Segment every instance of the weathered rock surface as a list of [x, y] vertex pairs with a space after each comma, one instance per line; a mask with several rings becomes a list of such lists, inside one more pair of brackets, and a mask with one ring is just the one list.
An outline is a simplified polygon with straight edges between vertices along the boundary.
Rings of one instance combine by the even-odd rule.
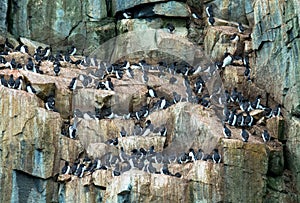
[[1, 0], [0, 3], [0, 31], [4, 31], [4, 33], [7, 29], [7, 17], [8, 1], [6, 0]]
[[[32, 56], [36, 46], [50, 45], [55, 49], [66, 50], [66, 45], [75, 44], [79, 52], [91, 53], [101, 59], [112, 63], [126, 59], [135, 62], [145, 58], [149, 63], [155, 64], [165, 58], [169, 61], [182, 59], [192, 64], [198, 60], [205, 66], [211, 62], [202, 52], [202, 47], [195, 46], [187, 38], [193, 39], [197, 44], [203, 44], [204, 52], [214, 61], [221, 61], [225, 50], [237, 56], [249, 51], [252, 82], [247, 82], [243, 75], [245, 69], [240, 61], [228, 66], [221, 72], [224, 88], [230, 90], [236, 87], [253, 102], [257, 93], [262, 95], [262, 104], [267, 104], [273, 108], [279, 103], [283, 104], [282, 112], [283, 116], [260, 120], [253, 128], [249, 129], [250, 137], [248, 143], [241, 142], [240, 128], [231, 127], [232, 139], [222, 139], [222, 124], [216, 112], [196, 104], [181, 102], [166, 109], [152, 112], [149, 117], [155, 127], [165, 125], [168, 131], [167, 136], [163, 137], [153, 134], [146, 138], [131, 136], [119, 139], [119, 146], [108, 146], [105, 141], [118, 137], [122, 127], [132, 136], [135, 123], [133, 119], [125, 120], [122, 115], [137, 111], [151, 99], [146, 97], [146, 86], [142, 80], [142, 70], [135, 70], [135, 80], [125, 77], [123, 80], [112, 79], [116, 91], [94, 90], [98, 80], [94, 78], [87, 87], [79, 80], [76, 91], [72, 92], [66, 88], [73, 77], [96, 71], [96, 67], [87, 70], [83, 67], [62, 62], [61, 75], [56, 78], [53, 73], [53, 65], [49, 62], [42, 62], [41, 68], [43, 75], [21, 70], [0, 70], [7, 80], [11, 73], [15, 77], [22, 75], [38, 91], [37, 95], [0, 86], [0, 202], [185, 202], [299, 202], [300, 176], [299, 117], [300, 113], [299, 36], [299, 2], [295, 0], [287, 1], [271, 1], [267, 0], [245, 1], [241, 0], [229, 1], [216, 0], [203, 2], [188, 0], [186, 4], [181, 1], [148, 0], [120, 1], [89, 0], [79, 1], [32, 1], [28, 0], [14, 1], [0, 0], [0, 31], [10, 31], [15, 36], [27, 37], [21, 39], [29, 48]], [[136, 169], [128, 171], [117, 177], [112, 177], [112, 168], [85, 173], [83, 178], [67, 175], [57, 176], [66, 160], [72, 165], [78, 158], [82, 160], [85, 155], [98, 159], [104, 154], [110, 152], [117, 156], [122, 146], [127, 153], [134, 148], [143, 147], [148, 148], [153, 145], [156, 151], [168, 156], [193, 148], [201, 148], [208, 154], [214, 148], [218, 148], [222, 157], [222, 163], [216, 165], [211, 161], [200, 161], [184, 164], [170, 164], [169, 169], [172, 173], [179, 172], [183, 175], [182, 179], [159, 174], [150, 174]], [[174, 76], [178, 82], [174, 85], [168, 84], [172, 75], [168, 73], [158, 79], [159, 72], [149, 70], [149, 85], [156, 88], [159, 97], [163, 96], [169, 100], [173, 99], [173, 90], [185, 97], [186, 93], [181, 76]], [[104, 106], [110, 107], [119, 118], [98, 120], [85, 114], [79, 119], [77, 139], [73, 140], [65, 136], [75, 109], [86, 113], [95, 114], [95, 107], [100, 108]], [[249, 26], [244, 34], [239, 34], [241, 42], [232, 44], [229, 39], [232, 34], [237, 32], [236, 25], [237, 21]], [[204, 7], [212, 4], [217, 23], [215, 27], [207, 26]], [[50, 112], [44, 109], [44, 102], [49, 94], [55, 94], [57, 112]], [[4, 57], [9, 61], [13, 57], [23, 65], [27, 63], [28, 55], [13, 53]], [[135, 19], [119, 19], [121, 12], [127, 9], [134, 12]], [[269, 143], [262, 143], [261, 133], [265, 128], [270, 132], [272, 139]], [[176, 30], [174, 34], [170, 34], [165, 30], [168, 22], [175, 24]], [[195, 11], [205, 18], [188, 20], [191, 11]], [[256, 121], [264, 113], [260, 110], [254, 117]], [[124, 34], [122, 38], [112, 39], [117, 34]], [[2, 44], [7, 34], [3, 34], [0, 39]], [[40, 45], [28, 38], [45, 43]], [[15, 39], [12, 44], [17, 45]]]

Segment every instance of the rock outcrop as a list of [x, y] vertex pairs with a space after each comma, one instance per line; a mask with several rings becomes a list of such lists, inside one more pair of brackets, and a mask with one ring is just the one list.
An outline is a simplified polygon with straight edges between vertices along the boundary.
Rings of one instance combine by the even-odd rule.
[[[15, 79], [19, 76], [24, 78], [23, 91], [0, 86], [0, 202], [186, 202], [300, 202], [300, 152], [299, 141], [300, 117], [299, 32], [299, 2], [295, 0], [287, 1], [256, 0], [250, 1], [237, 0], [233, 1], [166, 1], [162, 0], [106, 1], [102, 0], [60, 1], [32, 1], [28, 0], [14, 1], [0, 0], [0, 30], [5, 32], [0, 37], [1, 45], [7, 36], [15, 47], [18, 43], [7, 32], [11, 33], [29, 47], [29, 54], [13, 52], [3, 56], [7, 62], [14, 59], [24, 67], [38, 46], [52, 46], [54, 56], [57, 50], [65, 50], [73, 43], [78, 49], [77, 54], [71, 57], [73, 61], [83, 59], [82, 55], [91, 55], [86, 59], [97, 58], [99, 65], [75, 64], [61, 61], [60, 76], [53, 74], [53, 62], [45, 60], [39, 64], [42, 74], [25, 70], [9, 69], [9, 65], [0, 63], [0, 73], [7, 80], [12, 73]], [[227, 125], [233, 134], [230, 140], [223, 137], [222, 97], [224, 89], [231, 91], [235, 87], [246, 98], [253, 102], [257, 95], [261, 95], [261, 103], [274, 109], [277, 104], [282, 104], [281, 115], [268, 118], [263, 110], [252, 111], [254, 126], [246, 128], [250, 135], [248, 143], [241, 140], [241, 128]], [[163, 162], [155, 161], [156, 172], [149, 173], [150, 159], [143, 162], [144, 166], [138, 166], [126, 171], [125, 161], [121, 161], [121, 147], [128, 156], [135, 149], [143, 148], [147, 150], [152, 147], [164, 160], [169, 159], [168, 168], [171, 175], [161, 174]], [[88, 156], [93, 161], [99, 159], [106, 164], [105, 168], [85, 172], [82, 178], [72, 174], [61, 175], [61, 170], [67, 160], [72, 167], [79, 159], [82, 164]], [[122, 80], [117, 79], [116, 73], [103, 69], [105, 77], [101, 78], [98, 71], [104, 66], [120, 64], [126, 60], [137, 65], [144, 58], [148, 64], [134, 70], [134, 79], [124, 73]], [[203, 159], [181, 164], [172, 160], [173, 156], [178, 157], [184, 152], [188, 152], [190, 148], [197, 150], [201, 148], [206, 154]], [[136, 136], [135, 128], [139, 125], [145, 129], [148, 118], [156, 128], [164, 126], [167, 131], [166, 136], [161, 136], [160, 132], [152, 132], [147, 136]], [[222, 62], [224, 51], [237, 56], [231, 65], [219, 69], [215, 68], [214, 62]], [[216, 22], [214, 26], [208, 26], [205, 8], [211, 4]], [[238, 33], [239, 42], [231, 42], [230, 37], [237, 32], [237, 22], [243, 23], [247, 30], [243, 33]], [[98, 89], [99, 85], [109, 77], [113, 80], [114, 91]], [[244, 78], [245, 66], [242, 60], [245, 55], [249, 55], [250, 78]], [[45, 109], [45, 103], [51, 94], [55, 99], [55, 110], [51, 111]], [[180, 61], [187, 62], [200, 72], [194, 75], [188, 71], [180, 73], [180, 67], [191, 67]], [[147, 93], [147, 84], [156, 90], [159, 98], [148, 98]], [[195, 92], [197, 79], [200, 75], [204, 82], [203, 90], [199, 93]], [[74, 76], [78, 78], [77, 89], [73, 92], [67, 87]], [[151, 113], [145, 118], [136, 118], [138, 114], [146, 105]], [[221, 156], [221, 163], [214, 163], [212, 149], [218, 149]], [[69, 127], [77, 124], [76, 139], [70, 139]], [[161, 109], [157, 106], [162, 96], [171, 105]], [[271, 136], [271, 141], [264, 143], [261, 134], [267, 129]], [[25, 91], [25, 84], [30, 83], [37, 91], [36, 95]], [[172, 23], [176, 29], [174, 34], [167, 33], [167, 23]], [[167, 68], [162, 71], [157, 67], [160, 61], [166, 62]], [[182, 96], [182, 100], [174, 104], [174, 92]], [[237, 108], [241, 114], [240, 106], [231, 102], [227, 108]], [[131, 19], [125, 19], [122, 12], [131, 12]], [[204, 108], [206, 99], [210, 100], [211, 108]], [[114, 174], [117, 163], [122, 174]], [[119, 137], [122, 129], [127, 132], [127, 136]], [[199, 19], [193, 18], [192, 13], [199, 15]], [[118, 156], [119, 162], [110, 161]], [[145, 83], [145, 71], [149, 79]], [[109, 164], [104, 160], [109, 157]]]

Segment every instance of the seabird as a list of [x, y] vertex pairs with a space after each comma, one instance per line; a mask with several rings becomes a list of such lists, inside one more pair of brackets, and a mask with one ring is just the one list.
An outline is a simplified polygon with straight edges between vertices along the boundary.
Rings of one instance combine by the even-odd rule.
[[225, 95], [225, 99], [226, 103], [230, 103], [231, 99], [231, 97], [228, 90], [225, 90], [225, 94], [224, 92]]
[[110, 77], [109, 76], [104, 84], [107, 90], [109, 90], [114, 91], [114, 87]]
[[15, 80], [14, 89], [22, 90], [20, 89], [22, 89], [23, 79], [22, 81], [22, 76], [20, 76]]
[[147, 91], [147, 96], [151, 97], [152, 98], [158, 97], [157, 96], [156, 92], [152, 87], [148, 86], [147, 85], [148, 93]]
[[55, 98], [53, 96], [49, 96], [46, 101], [45, 106], [47, 110], [53, 111], [54, 110], [55, 102]]
[[243, 143], [244, 142], [248, 142], [249, 134], [245, 129], [246, 128], [242, 128], [242, 130], [240, 134], [242, 138]]
[[230, 41], [234, 43], [238, 42], [239, 40], [240, 39], [238, 34], [236, 33], [235, 33], [230, 37]]
[[1, 74], [0, 77], [0, 82], [2, 86], [7, 87], [8, 87], [8, 83], [7, 83], [6, 79], [5, 79], [3, 74]]
[[236, 87], [234, 87], [234, 89], [232, 91], [230, 98], [232, 102], [237, 102], [238, 98], [238, 92]]
[[159, 101], [159, 105], [160, 103], [159, 108], [160, 109], [165, 109], [167, 106], [167, 102], [165, 98], [163, 97], [161, 97]]
[[225, 54], [224, 52], [224, 57], [223, 61], [222, 68], [224, 68], [229, 65], [233, 62], [233, 58], [230, 53], [226, 52]]
[[131, 67], [128, 67], [125, 72], [126, 72], [126, 75], [130, 78], [134, 78], [134, 73]]
[[228, 129], [224, 123], [223, 129], [223, 133], [226, 139], [227, 138], [231, 138], [231, 132], [229, 128]]
[[19, 52], [20, 50], [20, 52], [26, 54], [24, 53], [28, 53], [28, 46], [23, 44], [20, 48]]
[[236, 113], [236, 109], [233, 109], [230, 115], [228, 120], [228, 124], [232, 126], [235, 126], [237, 118]]
[[189, 151], [188, 155], [190, 160], [194, 162], [196, 161], [196, 157], [194, 156], [196, 156], [195, 152], [193, 148], [190, 148]]
[[76, 88], [77, 82], [77, 78], [76, 77], [72, 78], [72, 79], [68, 87], [71, 91], [74, 91]]
[[250, 77], [250, 74], [251, 70], [249, 66], [247, 66], [245, 67], [244, 76], [246, 79]]
[[213, 16], [210, 16], [208, 19], [208, 21], [209, 25], [214, 26], [215, 20]]
[[273, 114], [272, 109], [268, 107], [264, 108], [264, 116], [267, 118], [271, 118]]
[[278, 104], [277, 106], [272, 112], [273, 117], [279, 117], [281, 112], [281, 104]]
[[180, 100], [182, 99], [180, 94], [179, 94], [175, 92], [173, 92], [173, 103], [175, 104], [182, 101]]
[[120, 133], [119, 131], [120, 137], [126, 137], [127, 135], [127, 133], [123, 126], [122, 125], [121, 129]]
[[133, 134], [134, 136], [138, 136], [141, 135], [142, 131], [142, 129], [140, 125], [141, 124], [136, 124], [134, 127]]
[[214, 149], [213, 152], [212, 158], [215, 164], [216, 163], [220, 163], [221, 161], [221, 156], [218, 152], [218, 149]]
[[28, 93], [35, 94], [37, 93], [35, 89], [32, 87], [31, 83], [27, 83], [26, 86], [26, 90]]
[[175, 28], [173, 24], [169, 23], [167, 25], [167, 29], [169, 33], [173, 34], [175, 32]]
[[71, 168], [71, 174], [76, 175], [76, 173], [78, 169], [80, 164], [80, 160], [78, 159], [76, 160], [75, 161]]
[[53, 66], [54, 64], [54, 66], [53, 70], [56, 77], [57, 76], [60, 74], [60, 70], [61, 64], [60, 65], [59, 61], [55, 61], [57, 62], [54, 62]]
[[150, 134], [152, 132], [153, 132], [154, 127], [150, 120], [147, 120], [146, 123], [145, 127], [142, 132], [141, 135], [142, 136], [146, 136]]
[[205, 10], [207, 15], [207, 17], [209, 17], [213, 16], [213, 10], [212, 5], [208, 5], [210, 6], [207, 6]]
[[263, 141], [266, 142], [270, 141], [271, 138], [267, 130], [264, 130], [264, 132], [262, 134]]
[[75, 54], [77, 50], [75, 46], [73, 44], [72, 46], [68, 52], [69, 55], [71, 56], [75, 55]]
[[13, 79], [13, 74], [11, 74], [9, 79], [8, 82], [8, 87], [10, 88], [14, 88], [15, 82], [14, 77]]
[[84, 164], [80, 164], [80, 165], [77, 171], [76, 172], [78, 177], [81, 178], [83, 177], [85, 169], [86, 169], [86, 166]]
[[247, 115], [244, 121], [246, 126], [252, 126], [253, 124], [253, 118], [250, 114], [249, 112], [246, 112]]
[[192, 17], [195, 19], [201, 19], [201, 16], [195, 12], [192, 12]]
[[259, 109], [260, 107], [260, 103], [261, 95], [258, 95], [255, 100], [251, 105], [252, 108], [255, 109]]
[[196, 155], [196, 160], [203, 160], [204, 154], [203, 150], [202, 149], [198, 149], [198, 151]]
[[73, 124], [69, 126], [68, 131], [69, 129], [69, 136], [71, 139], [75, 139], [76, 138], [77, 126], [77, 117], [75, 117], [74, 120]]
[[62, 174], [70, 174], [71, 170], [71, 166], [70, 168], [69, 163], [68, 161], [65, 161], [65, 164], [61, 171]]
[[243, 33], [245, 30], [245, 29], [242, 24], [242, 23], [239, 22], [238, 25], [238, 29], [239, 33]]
[[169, 172], [168, 165], [167, 164], [163, 164], [163, 165], [160, 171], [161, 171], [161, 174], [167, 175], [171, 175], [170, 170]]
[[243, 113], [244, 112], [240, 113], [237, 115], [237, 125], [240, 126], [244, 126], [245, 125], [244, 122], [244, 118]]
[[125, 19], [131, 19], [132, 17], [132, 13], [127, 11], [128, 12], [123, 12], [122, 14]]

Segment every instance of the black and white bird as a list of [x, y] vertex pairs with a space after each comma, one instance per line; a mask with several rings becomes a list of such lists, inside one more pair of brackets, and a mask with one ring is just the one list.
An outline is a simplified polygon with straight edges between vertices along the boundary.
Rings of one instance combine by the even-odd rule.
[[236, 33], [235, 33], [230, 37], [230, 41], [233, 43], [235, 43], [239, 41], [239, 39], [240, 39], [238, 34]]
[[244, 123], [244, 119], [243, 112], [242, 112], [238, 114], [237, 117], [237, 125], [240, 126], [244, 126], [245, 124]]
[[189, 150], [188, 157], [189, 155], [189, 160], [191, 160], [193, 162], [197, 161], [196, 160], [196, 154], [193, 148], [190, 148]]
[[180, 94], [179, 94], [175, 92], [173, 92], [173, 103], [175, 104], [179, 102], [181, 102], [182, 99]]
[[233, 102], [237, 102], [238, 100], [238, 92], [236, 87], [235, 86], [231, 93], [230, 100]]
[[59, 76], [60, 72], [61, 63], [60, 65], [59, 61], [55, 62], [54, 62], [53, 66], [54, 64], [54, 67], [53, 69], [55, 76]]
[[175, 32], [175, 28], [173, 24], [172, 23], [168, 23], [167, 25], [167, 29], [169, 33], [173, 34]]
[[245, 30], [245, 29], [242, 24], [242, 23], [239, 22], [238, 25], [238, 29], [239, 33], [243, 33]]
[[242, 128], [242, 130], [240, 134], [242, 138], [243, 143], [244, 142], [248, 142], [249, 137], [249, 133], [244, 129], [246, 128]]
[[124, 127], [122, 125], [120, 132], [119, 131], [120, 137], [126, 137], [127, 135], [127, 133]]
[[198, 149], [198, 151], [196, 155], [196, 160], [203, 160], [204, 156], [204, 153], [202, 149], [200, 149], [202, 148]]
[[132, 13], [128, 11], [124, 12], [123, 11], [122, 16], [126, 19], [131, 19], [132, 17]]
[[0, 77], [0, 84], [5, 87], [8, 87], [8, 83], [7, 83], [6, 79], [5, 79], [3, 74], [1, 74]]
[[54, 110], [55, 104], [55, 98], [53, 96], [49, 96], [46, 101], [45, 106], [46, 109], [52, 111]]
[[231, 139], [231, 131], [224, 123], [223, 130], [224, 137], [229, 139], [230, 137]]
[[35, 72], [37, 72], [35, 68], [35, 65], [32, 59], [33, 58], [28, 58], [28, 61], [26, 65], [25, 66], [25, 70]]
[[75, 46], [73, 44], [72, 46], [68, 52], [69, 55], [71, 56], [75, 55], [75, 54], [77, 50]]
[[130, 78], [134, 78], [134, 73], [131, 67], [128, 67], [125, 71], [126, 75]]
[[21, 90], [22, 88], [23, 81], [22, 76], [20, 76], [15, 80], [14, 89], [16, 89]]
[[151, 87], [149, 86], [147, 86], [147, 91], [148, 89], [147, 96], [153, 98], [157, 97], [156, 91]]
[[205, 8], [205, 10], [208, 18], [209, 17], [213, 16], [213, 10], [212, 5], [210, 5]]
[[73, 124], [69, 126], [68, 130], [69, 132], [69, 136], [71, 139], [75, 139], [76, 138], [77, 128], [78, 123], [77, 122], [77, 117], [75, 117], [74, 120]]
[[267, 118], [271, 118], [273, 114], [272, 109], [268, 107], [265, 107], [264, 110], [264, 116]]
[[51, 51], [51, 47], [46, 47], [42, 52], [41, 56], [44, 58], [47, 58], [50, 54]]
[[254, 109], [259, 109], [260, 107], [261, 95], [258, 95], [255, 100], [255, 101], [251, 103], [251, 107]]
[[246, 112], [247, 115], [245, 119], [244, 120], [245, 125], [248, 126], [252, 126], [253, 124], [253, 120], [254, 120], [252, 116], [251, 116], [249, 112]]
[[27, 92], [32, 94], [36, 94], [38, 92], [32, 87], [31, 83], [27, 83], [26, 86], [26, 90]]
[[109, 76], [104, 84], [107, 90], [109, 90], [114, 91], [114, 87], [110, 77]]
[[76, 89], [77, 83], [77, 78], [76, 77], [72, 78], [72, 79], [68, 87], [71, 91], [74, 91]]
[[209, 16], [208, 21], [209, 25], [214, 26], [215, 20], [213, 16]]
[[78, 177], [81, 178], [83, 177], [86, 167], [85, 164], [80, 164], [80, 165], [76, 172]]
[[154, 127], [150, 120], [147, 120], [146, 123], [145, 127], [142, 132], [141, 135], [142, 136], [146, 136], [149, 135], [152, 131], [153, 133]]
[[14, 88], [15, 82], [14, 77], [13, 79], [13, 74], [11, 74], [9, 79], [7, 83], [8, 83], [8, 87], [10, 88]]
[[70, 174], [71, 172], [71, 167], [69, 166], [69, 162], [67, 161], [65, 161], [65, 164], [61, 171], [61, 172], [63, 175], [66, 174]]
[[237, 118], [236, 113], [236, 109], [233, 109], [229, 117], [228, 122], [229, 125], [234, 126], [236, 125]]
[[244, 77], [247, 79], [250, 77], [251, 69], [248, 65], [247, 67], [246, 65], [244, 73]]
[[213, 152], [212, 158], [215, 164], [216, 163], [220, 163], [221, 161], [221, 156], [218, 151], [218, 149], [214, 149]]
[[268, 132], [269, 131], [265, 130], [264, 131], [262, 134], [263, 141], [266, 142], [270, 141], [271, 137]]
[[161, 97], [159, 101], [158, 100], [159, 104], [159, 107], [157, 108], [161, 109], [165, 109], [167, 106], [167, 99], [166, 101], [165, 97]]
[[233, 60], [233, 58], [230, 53], [226, 52], [225, 54], [224, 52], [224, 57], [223, 61], [222, 68], [224, 68], [229, 65], [232, 64]]
[[276, 108], [272, 111], [272, 116], [275, 117], [279, 117], [281, 113], [281, 104], [278, 104]]
[[23, 44], [20, 44], [16, 49], [17, 51], [21, 51], [19, 52], [26, 54], [24, 53], [28, 53], [28, 46]]
[[192, 17], [195, 19], [201, 19], [201, 17], [198, 13], [194, 12], [192, 12]]

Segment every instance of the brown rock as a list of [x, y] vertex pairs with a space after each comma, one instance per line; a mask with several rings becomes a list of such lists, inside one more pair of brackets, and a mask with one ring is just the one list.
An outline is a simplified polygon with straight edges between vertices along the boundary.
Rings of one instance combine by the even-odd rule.
[[284, 119], [281, 117], [273, 117], [271, 118], [266, 120], [266, 123], [269, 134], [273, 137], [280, 140], [286, 140], [285, 134], [284, 131]]
[[156, 147], [155, 148], [155, 151], [159, 152], [163, 151], [163, 148], [165, 143], [166, 137], [158, 136], [151, 136], [151, 134], [145, 137], [139, 136], [132, 136], [120, 138], [118, 139], [119, 141], [119, 146], [124, 148], [124, 151], [129, 154], [130, 153], [132, 149], [139, 149], [141, 148], [148, 149], [152, 146]]
[[109, 186], [113, 180], [112, 173], [112, 171], [110, 170], [96, 170], [96, 171], [92, 173], [92, 176], [93, 184], [100, 187], [104, 187], [105, 188]]

